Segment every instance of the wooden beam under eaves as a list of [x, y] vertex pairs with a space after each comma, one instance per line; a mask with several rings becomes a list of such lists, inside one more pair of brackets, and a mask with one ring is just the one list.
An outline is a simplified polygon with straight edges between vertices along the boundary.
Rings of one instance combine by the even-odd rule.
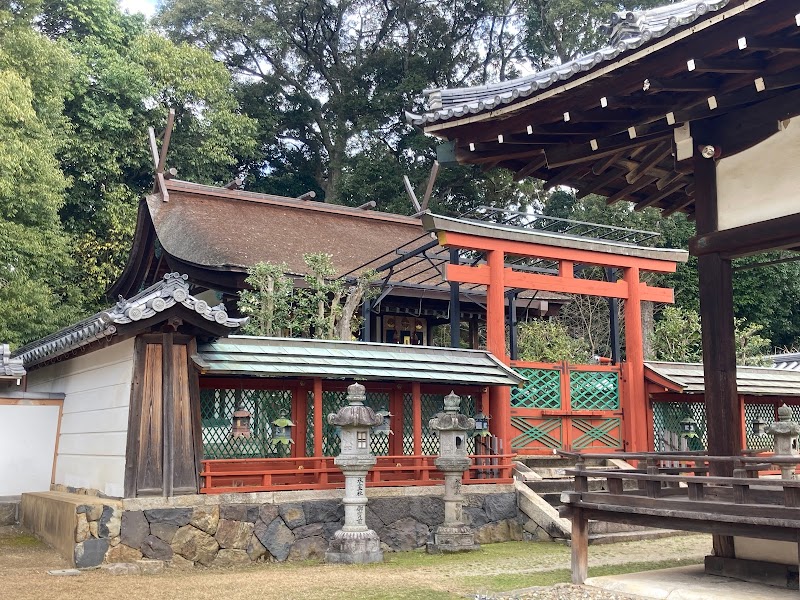
[[577, 178], [579, 178], [578, 175], [584, 173], [587, 169], [586, 165], [582, 164], [577, 164], [566, 168], [549, 179], [547, 181], [545, 185], [545, 190], [551, 189], [560, 185], [564, 185]]
[[654, 205], [661, 200], [679, 191], [690, 182], [686, 179], [681, 179], [674, 182], [669, 186], [658, 192], [639, 202], [634, 206], [634, 210], [639, 211], [643, 210], [643, 209]]
[[666, 218], [670, 216], [675, 213], [685, 209], [689, 206], [694, 203], [694, 199], [692, 195], [685, 194], [681, 200], [673, 204], [668, 208], [662, 211], [662, 217]]
[[550, 149], [545, 149], [545, 155], [548, 161], [548, 165], [551, 169], [578, 163], [597, 160], [601, 158], [614, 155], [623, 150], [630, 150], [656, 142], [673, 138], [672, 128], [641, 136], [631, 139], [627, 132], [596, 140], [597, 150], [593, 149], [592, 144], [588, 143], [561, 146]]
[[547, 162], [543, 155], [530, 162], [524, 167], [515, 172], [513, 179], [515, 182], [520, 181], [540, 169], [546, 166]]
[[649, 79], [644, 82], [643, 86], [643, 90], [650, 93], [661, 92], [698, 92], [711, 93], [715, 91], [719, 86], [718, 82], [709, 79], [691, 78], [675, 78], [670, 80], [654, 79]]
[[672, 142], [668, 140], [657, 145], [647, 154], [642, 159], [638, 166], [629, 172], [625, 177], [628, 184], [634, 184], [667, 157], [672, 153]]
[[763, 61], [757, 59], [738, 57], [735, 59], [711, 58], [705, 59], [693, 59], [688, 62], [688, 67], [689, 71], [700, 73], [731, 74], [740, 73], [751, 73], [760, 72], [765, 66]]
[[474, 152], [469, 152], [459, 148], [457, 150], [457, 156], [460, 162], [475, 164], [494, 163], [510, 160], [523, 160], [542, 155], [543, 150], [539, 148], [514, 152], [508, 147], [497, 144], [492, 151]]
[[620, 200], [627, 199], [633, 194], [641, 190], [656, 181], [657, 177], [647, 176], [636, 183], [625, 187], [606, 199], [606, 204], [609, 205], [614, 204]]
[[599, 192], [614, 181], [623, 177], [617, 168], [613, 168], [605, 173], [603, 176], [597, 177], [593, 180], [587, 182], [587, 185], [580, 187], [576, 195], [580, 199], [585, 197], [591, 194]]

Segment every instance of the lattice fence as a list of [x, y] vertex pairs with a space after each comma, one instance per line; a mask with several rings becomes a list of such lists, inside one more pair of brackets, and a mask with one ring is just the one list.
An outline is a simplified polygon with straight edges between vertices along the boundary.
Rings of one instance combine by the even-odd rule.
[[[697, 451], [707, 449], [707, 429], [705, 411], [705, 406], [703, 402], [654, 402], [653, 407], [654, 444], [656, 452], [679, 451], [683, 449], [691, 451]], [[685, 448], [681, 448], [682, 441], [680, 434], [682, 430], [680, 422], [687, 417], [692, 417], [697, 423], [697, 438], [686, 438]]]
[[619, 387], [618, 382], [619, 378], [617, 372], [597, 371], [570, 371], [570, 401], [572, 410], [619, 410], [620, 406]]
[[774, 440], [773, 436], [768, 434], [760, 435], [755, 434], [752, 430], [752, 422], [759, 418], [769, 425], [777, 419], [776, 406], [773, 404], [755, 404], [745, 403], [746, 448], [772, 452], [774, 448]]
[[511, 406], [518, 408], [545, 409], [562, 409], [561, 388], [561, 371], [556, 369], [542, 369], [515, 367], [516, 371], [529, 380], [522, 387], [515, 387], [511, 389]]
[[[439, 441], [435, 432], [428, 427], [429, 422], [435, 415], [443, 410], [444, 404], [444, 394], [421, 394], [421, 406], [422, 420], [421, 451], [423, 455], [436, 455], [439, 450]], [[412, 456], [414, 452], [413, 441], [413, 398], [411, 394], [404, 394], [403, 427], [403, 454]], [[462, 400], [460, 408], [460, 412], [472, 417], [475, 413], [476, 400], [472, 395], [462, 395]], [[470, 454], [474, 453], [474, 440], [470, 437], [467, 442], [467, 450]]]
[[[337, 411], [347, 403], [345, 391], [323, 391], [323, 456], [337, 456], [340, 450], [340, 439], [337, 431], [338, 427], [327, 423], [327, 415]], [[314, 403], [313, 392], [309, 391], [307, 395], [307, 423], [306, 456], [314, 456]], [[376, 411], [389, 409], [389, 393], [372, 393], [368, 392], [365, 404]], [[389, 438], [385, 435], [372, 435], [371, 450], [373, 454], [381, 456], [389, 454]]]
[[[200, 396], [203, 450], [204, 457], [208, 459], [229, 458], [257, 458], [286, 456], [289, 452], [285, 446], [272, 444], [272, 421], [279, 417], [291, 415], [292, 394], [290, 390], [205, 389], [201, 389]], [[251, 413], [251, 437], [234, 439], [231, 434], [233, 413], [239, 405]]]

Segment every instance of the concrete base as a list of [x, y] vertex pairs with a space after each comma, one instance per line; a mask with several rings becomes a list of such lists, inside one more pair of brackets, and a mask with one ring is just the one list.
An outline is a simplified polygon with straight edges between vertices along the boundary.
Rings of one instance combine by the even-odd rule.
[[380, 540], [377, 534], [372, 530], [361, 532], [346, 532], [339, 530], [335, 534], [325, 555], [325, 561], [330, 563], [345, 564], [362, 564], [383, 562], [383, 552], [380, 547]]
[[450, 527], [442, 525], [436, 528], [433, 533], [433, 542], [427, 543], [427, 552], [432, 554], [466, 552], [480, 549], [480, 545], [476, 544], [474, 540], [474, 532], [467, 526], [463, 525], [454, 527]]
[[746, 559], [717, 557], [718, 556], [705, 556], [705, 571], [709, 574], [721, 576], [793, 590], [800, 589], [798, 582], [798, 564], [791, 565]]

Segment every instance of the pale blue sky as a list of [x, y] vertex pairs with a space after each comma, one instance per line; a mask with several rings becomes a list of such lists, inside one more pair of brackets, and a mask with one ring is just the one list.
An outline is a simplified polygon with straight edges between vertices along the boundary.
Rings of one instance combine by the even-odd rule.
[[122, 10], [131, 13], [141, 13], [149, 18], [154, 14], [157, 0], [119, 0], [119, 4]]

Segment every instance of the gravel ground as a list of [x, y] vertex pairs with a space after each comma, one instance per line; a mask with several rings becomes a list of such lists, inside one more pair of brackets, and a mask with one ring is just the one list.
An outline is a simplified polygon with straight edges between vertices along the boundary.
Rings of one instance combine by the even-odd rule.
[[621, 594], [589, 587], [566, 584], [557, 584], [549, 587], [539, 587], [520, 590], [503, 594], [498, 594], [490, 596], [476, 596], [474, 600], [642, 600], [643, 597]]
[[[506, 593], [494, 593], [495, 583], [508, 578], [525, 585], [526, 575], [569, 569], [569, 548], [558, 544], [531, 544], [501, 545], [492, 553], [443, 557], [387, 555], [387, 563], [365, 567], [311, 563], [265, 563], [239, 568], [201, 568], [185, 571], [171, 569], [161, 574], [144, 576], [113, 576], [101, 570], [83, 572], [76, 577], [55, 577], [47, 574], [47, 570], [64, 568], [68, 566], [53, 550], [18, 531], [0, 528], [0, 600], [107, 600], [112, 597], [127, 600], [254, 600], [292, 599], [305, 600], [383, 600], [388, 598], [407, 600], [448, 600], [461, 598], [517, 600], [535, 599], [634, 600], [631, 596], [585, 587], [560, 584], [544, 588], [528, 588]], [[710, 536], [695, 535], [590, 547], [590, 569], [602, 565], [695, 559], [699, 563], [710, 548]], [[480, 595], [470, 594], [470, 590], [482, 590]], [[495, 589], [509, 589], [507, 582]]]

